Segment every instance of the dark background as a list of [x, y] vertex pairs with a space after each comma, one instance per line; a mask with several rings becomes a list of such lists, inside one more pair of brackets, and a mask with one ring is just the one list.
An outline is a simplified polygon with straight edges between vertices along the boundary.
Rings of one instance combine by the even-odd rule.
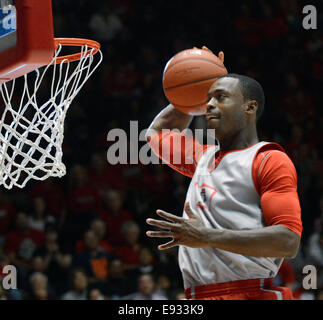
[[[206, 46], [215, 52], [224, 51], [227, 71], [252, 76], [262, 84], [266, 97], [265, 112], [258, 126], [260, 139], [280, 143], [293, 161], [298, 174], [298, 191], [302, 209], [303, 233], [301, 251], [295, 259], [289, 260], [275, 280], [277, 284], [291, 285], [298, 299], [312, 298], [319, 299], [319, 291], [304, 292], [301, 288], [302, 269], [305, 264], [314, 264], [320, 271], [323, 265], [323, 242], [322, 238], [323, 200], [322, 131], [323, 121], [321, 104], [323, 67], [323, 1], [240, 1], [145, 1], [53, 0], [55, 37], [78, 37], [94, 39], [101, 43], [104, 59], [102, 64], [75, 99], [67, 115], [63, 148], [67, 174], [64, 178], [38, 182], [29, 182], [25, 189], [0, 190], [1, 261], [4, 265], [10, 263], [20, 265], [19, 292], [3, 293], [3, 297], [11, 299], [39, 299], [30, 282], [30, 277], [37, 271], [48, 277], [48, 298], [60, 299], [61, 295], [70, 290], [69, 279], [71, 271], [81, 267], [91, 281], [87, 289], [87, 299], [96, 287], [105, 298], [118, 299], [137, 290], [137, 277], [146, 272], [153, 274], [157, 291], [172, 300], [182, 289], [181, 275], [178, 270], [175, 249], [162, 254], [155, 248], [158, 242], [147, 238], [145, 219], [160, 208], [180, 215], [189, 180], [164, 165], [122, 165], [112, 166], [105, 161], [109, 145], [106, 139], [108, 131], [113, 128], [129, 129], [129, 120], [139, 120], [139, 130], [147, 128], [154, 117], [167, 103], [163, 94], [161, 82], [163, 69], [166, 63], [175, 53], [186, 48]], [[102, 218], [107, 230], [104, 240], [109, 252], [101, 256], [109, 262], [104, 280], [98, 277], [78, 246], [95, 218]], [[8, 235], [17, 231], [16, 218], [21, 210], [34, 220], [40, 221], [32, 254], [22, 262], [13, 235], [8, 249]], [[302, 26], [302, 8], [307, 4], [315, 5], [318, 13], [318, 30], [305, 30]], [[139, 239], [134, 235], [127, 243], [125, 235], [117, 232], [128, 219], [134, 221], [140, 230]], [[58, 235], [58, 251], [48, 256], [45, 237], [51, 232]], [[117, 268], [124, 270], [119, 276], [117, 270], [110, 271], [111, 261], [118, 259]], [[58, 253], [67, 259], [65, 265], [56, 261]], [[112, 284], [127, 288], [122, 292], [114, 292]], [[43, 261], [50, 256], [49, 266]], [[116, 208], [110, 208], [113, 200]], [[191, 128], [198, 125], [195, 120]]]

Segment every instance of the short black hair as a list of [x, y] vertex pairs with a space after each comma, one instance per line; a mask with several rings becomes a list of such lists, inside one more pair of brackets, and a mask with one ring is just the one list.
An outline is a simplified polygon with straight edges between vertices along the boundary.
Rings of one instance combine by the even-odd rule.
[[254, 79], [250, 77], [233, 73], [229, 73], [218, 77], [220, 78], [229, 77], [234, 78], [239, 80], [239, 86], [243, 96], [245, 100], [256, 100], [258, 103], [258, 107], [256, 117], [257, 121], [260, 118], [263, 113], [264, 109], [265, 99], [264, 91], [262, 87], [259, 82]]

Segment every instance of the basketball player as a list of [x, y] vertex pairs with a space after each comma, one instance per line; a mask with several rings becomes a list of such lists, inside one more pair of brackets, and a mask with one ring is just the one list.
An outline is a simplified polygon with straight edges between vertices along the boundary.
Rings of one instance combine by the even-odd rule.
[[[233, 74], [228, 74], [218, 78], [209, 89], [207, 108], [205, 115], [208, 128], [213, 129], [218, 145], [201, 145], [192, 137], [182, 131], [189, 126], [193, 116], [182, 113], [170, 105], [161, 111], [153, 121], [147, 133], [147, 141], [155, 153], [177, 171], [192, 178], [188, 191], [182, 217], [160, 210], [155, 211], [162, 219], [147, 219], [147, 223], [158, 228], [146, 234], [151, 237], [172, 238], [170, 242], [157, 246], [161, 251], [179, 245], [179, 265], [183, 276], [186, 299], [259, 300], [293, 299], [292, 292], [288, 288], [272, 286], [272, 282], [284, 258], [292, 258], [297, 254], [302, 230], [301, 213], [297, 190], [297, 175], [293, 164], [280, 145], [258, 140], [256, 124], [264, 108], [264, 91], [257, 81], [249, 77]], [[184, 147], [180, 148], [172, 143], [178, 135], [192, 141]], [[180, 151], [183, 162], [177, 165], [170, 160]], [[159, 151], [161, 144], [164, 151], [170, 146], [170, 158]], [[193, 156], [194, 163], [185, 164], [185, 160]], [[218, 57], [223, 60], [225, 55], [221, 52]], [[178, 128], [181, 132], [170, 131]], [[171, 129], [166, 132], [162, 129]]]

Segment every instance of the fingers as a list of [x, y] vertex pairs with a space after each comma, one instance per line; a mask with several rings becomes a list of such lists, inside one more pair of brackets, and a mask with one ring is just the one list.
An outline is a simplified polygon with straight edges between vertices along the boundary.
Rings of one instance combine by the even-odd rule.
[[210, 51], [209, 52], [213, 53], [210, 49], [205, 46], [204, 47], [203, 45], [202, 50]]
[[152, 237], [157, 237], [161, 238], [174, 237], [176, 234], [172, 232], [168, 231], [148, 231], [146, 232], [147, 236]]
[[195, 215], [191, 209], [189, 203], [190, 202], [186, 202], [184, 208], [185, 211], [190, 219], [194, 218], [195, 216]]
[[158, 249], [161, 250], [165, 250], [173, 247], [179, 244], [177, 242], [176, 240], [172, 240], [172, 241], [166, 243], [158, 246]]
[[146, 221], [148, 224], [156, 226], [164, 229], [168, 229], [173, 230], [177, 229], [177, 225], [174, 225], [176, 224], [165, 221], [158, 220], [152, 219], [147, 219]]
[[156, 213], [160, 216], [170, 221], [175, 222], [179, 222], [183, 220], [183, 218], [177, 216], [166, 212], [162, 210], [157, 210]]
[[[218, 54], [218, 58], [222, 61], [223, 64], [224, 61], [224, 52], [222, 51], [221, 50]], [[208, 48], [205, 46], [204, 47], [203, 45], [202, 50], [205, 50], [212, 53], [214, 52], [212, 51]]]
[[224, 61], [224, 53], [225, 52], [221, 51], [218, 53], [218, 57], [222, 62], [223, 64]]

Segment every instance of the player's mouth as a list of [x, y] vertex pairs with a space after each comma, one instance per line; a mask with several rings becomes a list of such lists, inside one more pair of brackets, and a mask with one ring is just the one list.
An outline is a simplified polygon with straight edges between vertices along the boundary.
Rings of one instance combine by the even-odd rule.
[[206, 118], [207, 121], [214, 120], [219, 120], [221, 118], [220, 115], [207, 115]]

